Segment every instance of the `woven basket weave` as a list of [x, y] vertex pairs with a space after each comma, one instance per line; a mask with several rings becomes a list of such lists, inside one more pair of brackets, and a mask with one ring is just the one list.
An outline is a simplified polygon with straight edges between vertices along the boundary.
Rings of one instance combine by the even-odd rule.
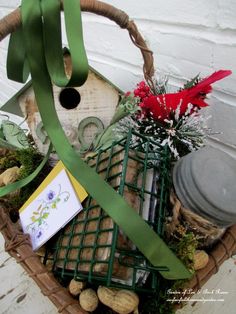
[[[39, 258], [32, 250], [29, 237], [21, 232], [18, 226], [11, 221], [5, 206], [4, 202], [0, 202], [0, 228], [5, 240], [5, 250], [20, 263], [27, 272], [34, 280], [40, 288], [43, 294], [51, 300], [61, 313], [82, 314], [88, 313], [82, 310], [77, 300], [73, 299], [66, 289], [61, 286], [41, 262]], [[128, 30], [132, 41], [141, 51], [144, 61], [143, 71], [146, 81], [152, 84], [151, 78], [154, 72], [152, 52], [148, 48], [144, 40], [138, 31], [134, 22], [130, 20], [126, 13], [117, 9], [110, 5], [94, 0], [81, 0], [81, 5], [82, 11], [86, 11], [98, 14], [108, 18], [117, 23], [120, 27]], [[236, 225], [228, 229], [218, 243], [211, 252], [209, 262], [205, 268], [197, 272], [188, 285], [192, 289], [196, 290], [206, 282], [218, 269], [220, 265], [236, 251]], [[18, 28], [21, 22], [20, 11], [21, 10], [17, 9], [8, 15], [0, 21], [0, 40], [4, 39], [6, 36]]]

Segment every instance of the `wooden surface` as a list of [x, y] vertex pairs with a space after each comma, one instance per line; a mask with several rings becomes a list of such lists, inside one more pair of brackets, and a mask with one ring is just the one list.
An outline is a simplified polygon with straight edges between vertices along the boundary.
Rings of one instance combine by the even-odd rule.
[[38, 287], [34, 282], [28, 275], [21, 266], [16, 263], [14, 259], [7, 254], [4, 249], [4, 240], [1, 233], [0, 236], [0, 303], [0, 314], [32, 314], [30, 313], [38, 314], [52, 314], [57, 313], [57, 310], [53, 304], [49, 301], [47, 297], [43, 296]]
[[[57, 313], [57, 310], [51, 302], [44, 296], [42, 294], [37, 286], [21, 267], [4, 250], [4, 241], [2, 236], [0, 233], [0, 278], [1, 282], [0, 287], [0, 314], [28, 314], [32, 313], [37, 314], [52, 314]], [[189, 302], [182, 310], [178, 310], [177, 314], [188, 314], [192, 313], [197, 314], [222, 314], [234, 314], [236, 306], [236, 269], [235, 260], [231, 258], [223, 264], [218, 274], [213, 276], [202, 289], [201, 293], [201, 297], [204, 297], [205, 302], [198, 302], [193, 306], [193, 302]], [[224, 302], [218, 301], [206, 301], [211, 298], [224, 298]], [[226, 292], [226, 294], [220, 296], [215, 292], [214, 294], [210, 294], [214, 290], [218, 290], [221, 292]]]

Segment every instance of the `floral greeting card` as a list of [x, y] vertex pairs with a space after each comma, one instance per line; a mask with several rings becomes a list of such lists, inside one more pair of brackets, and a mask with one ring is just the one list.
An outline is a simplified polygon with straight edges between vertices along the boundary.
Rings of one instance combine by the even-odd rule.
[[[82, 206], [79, 198], [78, 191], [75, 190], [65, 169], [62, 168], [54, 177], [48, 184], [48, 178], [46, 178], [46, 183], [41, 184], [40, 188], [35, 192], [36, 196], [33, 194], [29, 201], [20, 209], [20, 219], [24, 233], [28, 233], [31, 239], [33, 250], [36, 250], [52, 237], [58, 231], [68, 223], [78, 212], [82, 210]], [[81, 202], [85, 198], [83, 195]], [[39, 189], [41, 193], [37, 193]]]

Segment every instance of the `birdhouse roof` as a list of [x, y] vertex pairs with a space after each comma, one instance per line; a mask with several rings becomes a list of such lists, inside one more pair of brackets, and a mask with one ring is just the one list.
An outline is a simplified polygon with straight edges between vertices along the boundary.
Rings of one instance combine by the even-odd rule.
[[[14, 114], [19, 116], [23, 116], [23, 115], [19, 105], [16, 106], [17, 103], [18, 105], [18, 99], [20, 96], [24, 94], [24, 92], [28, 90], [32, 85], [32, 81], [31, 80], [25, 84], [16, 94], [12, 97], [1, 107], [1, 111], [3, 111]], [[89, 66], [89, 70], [94, 73], [99, 77], [106, 82], [115, 89], [116, 89], [118, 93], [123, 94], [124, 92], [116, 86], [105, 77], [93, 68], [94, 67]], [[65, 53], [69, 50], [64, 50], [64, 54]]]

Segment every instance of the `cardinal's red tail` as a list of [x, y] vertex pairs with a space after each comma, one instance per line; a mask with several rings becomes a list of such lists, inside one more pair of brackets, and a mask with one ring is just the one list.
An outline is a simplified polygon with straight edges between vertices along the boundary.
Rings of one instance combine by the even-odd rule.
[[201, 81], [195, 86], [189, 89], [189, 95], [192, 96], [196, 94], [197, 93], [201, 92], [205, 87], [209, 86], [213, 83], [226, 77], [233, 73], [232, 72], [231, 70], [220, 70], [215, 72], [208, 77], [205, 78]]

